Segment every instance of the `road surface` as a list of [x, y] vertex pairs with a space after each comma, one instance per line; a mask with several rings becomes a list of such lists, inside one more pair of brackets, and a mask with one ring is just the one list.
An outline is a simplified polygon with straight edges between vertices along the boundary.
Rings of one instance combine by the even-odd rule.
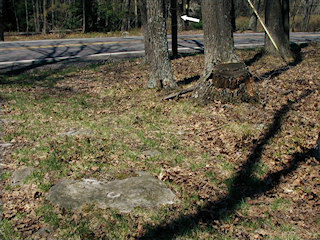
[[[73, 60], [86, 59], [86, 60], [93, 59], [105, 59], [119, 57], [125, 58], [130, 57], [144, 56], [143, 36], [136, 37], [124, 37], [102, 38], [78, 39], [44, 40], [30, 41], [0, 42], [0, 69], [3, 72], [11, 70], [18, 66], [25, 65], [31, 66], [38, 64], [44, 64], [73, 59]], [[253, 48], [264, 44], [264, 33], [244, 33], [234, 35], [235, 43], [235, 48]], [[184, 35], [179, 37], [178, 45], [179, 47], [179, 52], [203, 51], [203, 35]], [[290, 40], [297, 43], [302, 43], [316, 41], [320, 41], [320, 33], [291, 33]], [[171, 36], [169, 36], [169, 50], [171, 47]]]

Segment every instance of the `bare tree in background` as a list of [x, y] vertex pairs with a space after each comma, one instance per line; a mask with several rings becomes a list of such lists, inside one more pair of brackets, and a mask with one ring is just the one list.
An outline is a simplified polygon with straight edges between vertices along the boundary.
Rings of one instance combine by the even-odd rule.
[[43, 0], [43, 24], [42, 33], [44, 34], [48, 33], [48, 27], [47, 14], [48, 16], [47, 11], [47, 0]]
[[28, 7], [27, 0], [25, 0], [25, 10], [26, 24], [26, 32], [29, 32], [29, 20]]
[[148, 20], [147, 11], [146, 0], [140, 0], [141, 21], [142, 23], [142, 24], [144, 36], [145, 57], [145, 61], [146, 63], [150, 63], [152, 58], [151, 37], [150, 39], [147, 22]]
[[121, 31], [128, 31], [130, 27], [129, 9], [130, 7], [130, 0], [122, 0], [122, 10], [123, 14], [121, 27]]
[[88, 32], [88, 14], [87, 7], [88, 9], [88, 4], [87, 0], [82, 0], [82, 19], [83, 17], [82, 22], [83, 23], [82, 32], [84, 33]]
[[152, 56], [151, 63], [151, 70], [149, 80], [147, 84], [147, 88], [168, 89], [172, 89], [178, 87], [174, 80], [170, 62], [169, 58], [168, 43], [167, 39], [166, 22], [164, 16], [164, 0], [147, 0], [147, 10], [148, 22], [147, 20], [148, 28], [148, 35], [151, 41]]
[[[255, 33], [257, 30], [257, 25], [258, 27], [257, 20], [258, 20], [256, 14], [252, 11], [254, 10], [251, 10], [251, 14], [249, 22], [249, 24], [248, 28], [254, 31]], [[253, 4], [256, 10], [259, 12], [260, 7], [261, 3], [261, 0], [254, 0]]]
[[303, 27], [303, 31], [307, 32], [308, 30], [310, 19], [313, 7], [314, 1], [315, 0], [304, 0], [304, 14]]

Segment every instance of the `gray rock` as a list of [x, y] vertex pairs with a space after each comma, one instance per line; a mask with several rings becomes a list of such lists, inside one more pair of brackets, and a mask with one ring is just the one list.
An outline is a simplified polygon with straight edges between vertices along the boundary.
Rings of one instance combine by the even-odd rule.
[[142, 152], [145, 156], [150, 157], [154, 157], [160, 155], [162, 155], [160, 154], [162, 153], [157, 150], [149, 150]]
[[121, 212], [131, 212], [135, 207], [148, 208], [152, 208], [167, 204], [172, 204], [179, 201], [171, 190], [167, 188], [165, 184], [157, 179], [148, 174], [141, 174], [137, 177], [133, 177], [122, 180], [117, 180], [108, 182], [96, 181], [98, 180], [84, 179], [79, 181], [71, 180], [63, 180], [51, 188], [46, 198], [53, 203], [66, 208], [70, 207], [73, 208], [78, 208], [87, 203], [94, 203], [100, 208], [104, 209], [109, 208], [117, 209]]
[[1, 119], [1, 123], [5, 125], [13, 124], [17, 122], [16, 121], [11, 119]]
[[35, 169], [32, 167], [27, 167], [25, 168], [19, 169], [14, 172], [12, 178], [11, 185], [13, 186], [22, 185], [27, 177], [30, 176]]
[[54, 239], [51, 235], [54, 230], [52, 227], [44, 227], [40, 229], [32, 235], [32, 239]]
[[123, 32], [122, 33], [122, 37], [124, 37], [129, 36], [129, 32], [125, 31]]
[[10, 143], [1, 143], [0, 146], [2, 148], [6, 148], [14, 145]]
[[70, 131], [61, 133], [58, 135], [67, 136], [84, 136], [88, 135], [88, 136], [93, 134], [94, 133], [90, 130], [84, 129], [71, 129]]

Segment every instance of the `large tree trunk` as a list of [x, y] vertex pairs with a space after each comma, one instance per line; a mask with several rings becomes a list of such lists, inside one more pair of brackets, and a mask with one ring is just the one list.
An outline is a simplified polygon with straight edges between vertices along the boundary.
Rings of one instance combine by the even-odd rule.
[[171, 9], [171, 26], [172, 44], [172, 54], [174, 58], [177, 57], [178, 53], [178, 30], [177, 13], [177, 0], [171, 0], [170, 11]]
[[[290, 51], [289, 40], [289, 0], [266, 0], [265, 15], [266, 20], [266, 25], [270, 32], [276, 44], [279, 49], [281, 56], [287, 61], [291, 60], [293, 56], [292, 52]], [[277, 55], [278, 53], [276, 49], [267, 35], [265, 37], [265, 48], [266, 52], [270, 54]]]
[[148, 27], [149, 35], [151, 40], [152, 54], [153, 57], [151, 63], [151, 71], [149, 80], [147, 84], [147, 88], [155, 88], [159, 89], [166, 88], [164, 89], [176, 88], [177, 84], [174, 82], [173, 75], [169, 58], [168, 45], [166, 28], [166, 24], [164, 16], [164, 2], [161, 0], [147, 0], [147, 5]]
[[3, 16], [3, 0], [0, 0], [0, 41], [4, 41], [4, 31]]
[[152, 56], [151, 39], [149, 34], [147, 20], [148, 18], [147, 13], [146, 0], [140, 0], [140, 4], [141, 20], [143, 28], [144, 36], [145, 57], [145, 62], [147, 63], [151, 63]]
[[237, 62], [238, 58], [234, 52], [234, 45], [232, 29], [231, 18], [231, 0], [202, 0], [202, 13], [204, 34], [205, 58], [205, 70], [204, 74], [205, 76], [208, 72], [212, 72], [214, 65], [221, 63], [226, 63]]
[[[252, 31], [257, 32], [257, 28], [258, 24], [257, 25], [258, 20], [256, 15], [253, 10], [251, 10], [251, 14], [249, 22], [249, 26], [248, 26]], [[254, 0], [253, 4], [258, 13], [260, 8], [261, 2], [261, 0]]]
[[205, 55], [205, 69], [201, 80], [194, 90], [193, 97], [199, 104], [206, 104], [215, 100], [219, 100], [223, 102], [232, 102], [247, 101], [254, 96], [253, 87], [253, 79], [250, 73], [244, 63], [240, 63], [234, 51], [231, 17], [231, 0], [202, 0], [202, 13], [204, 33]]

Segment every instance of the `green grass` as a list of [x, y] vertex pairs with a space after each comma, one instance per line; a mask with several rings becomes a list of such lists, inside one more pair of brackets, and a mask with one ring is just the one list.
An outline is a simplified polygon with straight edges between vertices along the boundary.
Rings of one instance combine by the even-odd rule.
[[0, 223], [1, 232], [0, 235], [1, 239], [8, 240], [17, 239], [21, 239], [21, 235], [13, 229], [14, 225], [9, 221], [5, 219], [2, 219]]
[[[235, 239], [236, 233], [226, 230], [225, 225], [232, 226], [238, 231], [244, 231], [248, 236], [267, 224], [276, 233], [270, 237], [295, 237], [292, 225], [276, 225], [271, 213], [277, 211], [286, 212], [292, 203], [283, 198], [258, 203], [265, 211], [257, 217], [253, 210], [258, 207], [245, 198], [236, 203], [232, 212], [227, 209], [219, 209], [221, 218], [212, 224], [201, 223], [191, 228], [194, 214], [199, 210], [206, 212], [206, 202], [213, 203], [231, 193], [235, 196], [244, 189], [237, 189], [237, 175], [254, 146], [253, 142], [263, 135], [262, 124], [267, 126], [269, 122], [265, 121], [261, 110], [259, 115], [246, 104], [224, 107], [219, 102], [206, 107], [199, 107], [187, 99], [162, 103], [159, 93], [143, 88], [148, 72], [146, 66], [138, 63], [137, 69], [130, 71], [135, 61], [129, 61], [102, 65], [93, 65], [80, 69], [73, 67], [61, 71], [45, 70], [33, 71], [15, 76], [1, 76], [1, 95], [4, 107], [3, 114], [5, 118], [15, 120], [15, 124], [8, 126], [2, 139], [5, 142], [19, 142], [7, 157], [14, 167], [32, 166], [36, 169], [26, 181], [32, 190], [28, 200], [38, 204], [36, 212], [40, 226], [49, 225], [54, 228], [58, 237], [62, 239], [128, 239], [136, 237], [138, 222], [143, 227], [143, 231], [154, 226], [163, 225], [182, 216], [191, 216], [182, 219], [176, 227], [184, 229], [180, 239]], [[125, 214], [109, 209], [99, 209], [92, 204], [77, 210], [60, 209], [47, 202], [45, 198], [50, 188], [64, 178], [73, 179], [92, 178], [102, 180], [123, 179], [135, 175], [135, 171], [146, 171], [156, 176], [163, 176], [166, 184], [180, 197], [181, 203], [171, 206], [164, 206], [157, 209], [135, 209], [133, 213]], [[270, 148], [278, 147], [273, 151], [266, 148], [267, 154], [262, 156], [250, 170], [250, 174], [243, 180], [243, 184], [252, 189], [265, 187], [262, 181], [269, 172], [270, 162], [276, 162], [273, 158], [291, 157], [295, 150], [296, 141], [291, 142], [281, 136], [279, 141], [270, 141]], [[23, 219], [25, 215], [19, 214], [10, 219], [0, 224], [5, 239], [13, 239], [20, 234], [11, 229], [17, 221]], [[7, 194], [13, 194], [20, 189], [10, 187], [9, 182], [12, 175], [11, 171], [2, 173], [1, 180], [6, 184], [4, 189]], [[83, 130], [89, 133], [70, 136], [63, 134], [71, 130]], [[145, 156], [145, 151], [156, 151], [155, 156]], [[303, 136], [297, 135], [300, 142], [305, 142]], [[299, 132], [300, 126], [289, 126]], [[116, 77], [111, 77], [111, 72], [117, 72]], [[239, 212], [240, 220], [234, 224]], [[41, 196], [34, 200], [34, 193]], [[302, 187], [306, 192], [311, 190], [306, 187]], [[273, 112], [269, 111], [268, 116], [272, 117]], [[283, 143], [290, 142], [289, 148]], [[253, 196], [257, 202], [259, 196]]]
[[39, 207], [36, 212], [37, 212], [37, 215], [42, 216], [44, 222], [49, 224], [54, 227], [58, 227], [59, 225], [60, 220], [57, 214], [54, 210], [52, 206], [49, 204], [47, 203]]
[[286, 210], [290, 205], [290, 201], [286, 199], [280, 198], [276, 199], [275, 198], [274, 202], [273, 202], [271, 207], [273, 211], [282, 210]]

